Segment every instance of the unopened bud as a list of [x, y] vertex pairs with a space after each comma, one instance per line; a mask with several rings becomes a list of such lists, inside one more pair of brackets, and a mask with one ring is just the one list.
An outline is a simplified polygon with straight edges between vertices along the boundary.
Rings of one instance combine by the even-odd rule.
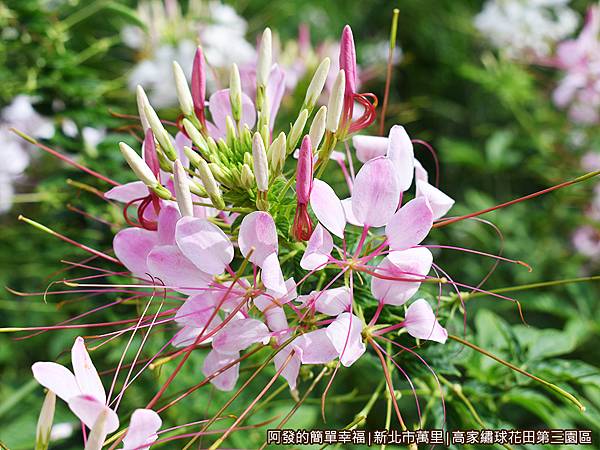
[[272, 63], [272, 36], [270, 28], [266, 28], [263, 33], [260, 45], [257, 67], [257, 86], [261, 86], [266, 87], [268, 81]]
[[309, 136], [305, 136], [302, 142], [299, 154], [296, 178], [296, 190], [298, 202], [300, 204], [308, 204], [313, 182], [313, 157], [311, 141]]
[[249, 165], [245, 164], [243, 164], [241, 172], [240, 179], [242, 186], [246, 189], [251, 189], [254, 184], [254, 175]]
[[269, 178], [267, 157], [262, 136], [256, 132], [253, 138], [252, 152], [254, 173], [258, 190], [264, 192], [268, 191], [268, 184]]
[[313, 149], [317, 149], [319, 146], [324, 135], [326, 127], [327, 111], [327, 107], [323, 105], [317, 112], [314, 117], [309, 130], [309, 134], [311, 142]]
[[173, 70], [174, 74], [176, 91], [182, 113], [187, 117], [192, 116], [194, 112], [194, 104], [193, 100], [187, 81], [186, 77], [181, 67], [177, 62], [173, 61]]
[[240, 77], [239, 70], [236, 64], [234, 63], [231, 70], [230, 75], [230, 86], [229, 95], [233, 118], [237, 122], [241, 121], [242, 109], [242, 93]]
[[326, 57], [319, 65], [316, 70], [311, 81], [307, 90], [304, 102], [305, 106], [310, 110], [314, 107], [320, 96], [324, 87], [326, 81], [329, 73], [330, 63], [330, 59]]
[[191, 192], [199, 197], [203, 197], [204, 198], [208, 197], [208, 195], [204, 187], [198, 182], [194, 180], [192, 180], [189, 184], [189, 188]]
[[302, 135], [308, 118], [308, 109], [303, 109], [293, 125], [288, 137], [287, 144], [287, 153], [290, 154], [295, 148], [295, 147]]
[[35, 450], [46, 450], [49, 446], [50, 438], [54, 417], [56, 398], [54, 391], [48, 390], [46, 394], [38, 420], [36, 432], [36, 437]]
[[234, 142], [236, 138], [236, 128], [231, 117], [232, 116], [226, 116], [226, 141], [227, 147], [232, 147]]
[[185, 171], [179, 159], [177, 159], [174, 164], [174, 184], [177, 203], [182, 216], [193, 216], [193, 204], [191, 194], [189, 187], [189, 180]]
[[148, 99], [143, 88], [139, 85], [137, 85], [136, 90], [136, 97], [138, 112], [140, 120], [144, 133], [151, 127], [146, 116], [145, 109], [145, 105], [149, 103]]
[[229, 184], [230, 182], [229, 176], [226, 172], [219, 164], [215, 163], [209, 163], [208, 166], [212, 174], [217, 181], [222, 184]]
[[206, 153], [208, 152], [208, 145], [201, 133], [188, 119], [184, 118], [182, 123], [187, 134], [193, 143], [201, 152]]
[[130, 167], [141, 181], [143, 181], [146, 186], [151, 187], [158, 185], [158, 180], [152, 171], [143, 159], [139, 156], [137, 152], [124, 142], [120, 142], [119, 147], [122, 154]]
[[144, 110], [148, 121], [153, 131], [154, 135], [162, 150], [169, 159], [173, 161], [177, 158], [177, 154], [172, 143], [171, 138], [169, 134], [164, 127], [155, 111], [149, 103], [146, 103]]
[[331, 132], [336, 132], [338, 128], [344, 103], [345, 81], [345, 71], [340, 70], [334, 82], [327, 107], [327, 112], [326, 129]]
[[201, 159], [198, 167], [199, 177], [207, 193], [213, 204], [216, 208], [221, 209], [225, 207], [225, 206], [220, 189], [207, 162]]
[[194, 167], [198, 167], [199, 163], [199, 159], [203, 158], [195, 151], [189, 147], [188, 146], [184, 146], [184, 153]]
[[285, 161], [286, 155], [286, 136], [284, 132], [281, 132], [278, 137], [274, 140], [270, 146], [268, 151], [268, 155], [271, 172], [274, 176], [278, 176], [282, 172]]
[[108, 433], [106, 428], [109, 411], [107, 407], [104, 407], [97, 417], [90, 431], [84, 450], [101, 450], [105, 440]]

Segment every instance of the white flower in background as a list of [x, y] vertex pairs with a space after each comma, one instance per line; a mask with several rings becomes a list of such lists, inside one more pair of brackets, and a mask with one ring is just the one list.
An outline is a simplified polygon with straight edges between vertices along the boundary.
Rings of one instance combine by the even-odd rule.
[[[152, 104], [158, 108], [173, 106], [178, 103], [174, 87], [175, 82], [172, 69], [172, 61], [178, 61], [189, 80], [191, 73], [191, 67], [197, 44], [201, 45], [208, 65], [217, 72], [223, 69], [229, 69], [232, 63], [240, 65], [254, 61], [256, 57], [255, 49], [245, 38], [247, 27], [246, 21], [237, 14], [234, 9], [217, 1], [190, 0], [187, 13], [183, 14], [177, 1], [173, 0], [141, 2], [138, 8], [138, 16], [147, 26], [147, 32], [138, 27], [127, 27], [123, 30], [122, 37], [126, 45], [139, 51], [140, 60], [129, 76], [129, 85], [132, 90], [139, 84], [144, 87]], [[214, 79], [209, 79], [209, 88], [214, 88], [216, 83]], [[209, 76], [214, 76], [215, 72], [209, 72]]]
[[530, 60], [542, 59], [550, 55], [555, 43], [563, 39], [575, 31], [578, 24], [578, 15], [568, 6], [569, 0], [488, 0], [485, 4], [483, 9], [475, 18], [475, 26], [497, 48], [505, 51], [510, 58]]
[[24, 95], [19, 95], [13, 99], [12, 103], [1, 111], [0, 134], [0, 172], [0, 214], [7, 211], [11, 208], [14, 192], [14, 184], [26, 169], [30, 161], [29, 149], [32, 145], [10, 131], [11, 126], [31, 136], [42, 139], [48, 139], [54, 135], [54, 128], [52, 121], [42, 116], [35, 111], [32, 105], [32, 99]]

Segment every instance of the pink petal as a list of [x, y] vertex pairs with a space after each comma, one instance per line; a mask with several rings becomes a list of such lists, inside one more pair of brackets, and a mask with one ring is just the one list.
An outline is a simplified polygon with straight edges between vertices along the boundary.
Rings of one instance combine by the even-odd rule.
[[213, 349], [223, 354], [236, 354], [255, 343], [264, 341], [269, 339], [270, 333], [268, 329], [264, 323], [256, 319], [246, 318], [247, 319], [235, 320], [230, 322], [213, 337]]
[[88, 428], [92, 428], [100, 414], [105, 410], [107, 414], [107, 419], [105, 423], [105, 433], [111, 433], [117, 430], [119, 426], [119, 421], [116, 413], [105, 405], [93, 397], [82, 395], [71, 398], [68, 403], [71, 410]]
[[301, 296], [297, 299], [302, 302], [301, 307], [311, 307], [315, 309], [319, 312], [331, 316], [337, 316], [340, 314], [349, 310], [351, 305], [351, 297], [349, 288], [345, 287], [340, 287], [319, 291], [314, 291], [306, 296]]
[[160, 417], [155, 411], [148, 409], [136, 409], [132, 414], [129, 426], [126, 434], [123, 440], [123, 450], [135, 450], [141, 448], [149, 448], [149, 445], [156, 441], [158, 437], [157, 433], [163, 423]]
[[186, 294], [196, 294], [209, 285], [212, 280], [211, 276], [201, 271], [186, 258], [178, 247], [174, 245], [166, 245], [162, 246], [158, 246], [149, 253], [147, 258], [148, 270], [151, 275], [157, 279], [156, 284], [160, 286], [161, 282], [179, 292]]
[[398, 205], [400, 194], [400, 190], [398, 185], [395, 171], [395, 167], [391, 160], [385, 157], [378, 157], [367, 162], [360, 170], [356, 176], [354, 186], [352, 198], [352, 210], [356, 219], [361, 223], [370, 227], [379, 227], [384, 226], [395, 212]]
[[455, 203], [453, 199], [435, 187], [423, 181], [417, 181], [416, 186], [416, 193], [417, 197], [425, 197], [428, 201], [430, 207], [433, 213], [433, 218], [436, 219], [440, 218], [446, 214], [452, 207]]
[[307, 247], [300, 262], [301, 267], [306, 270], [322, 270], [328, 261], [333, 249], [333, 241], [331, 236], [327, 230], [319, 223], [315, 228], [307, 244]]
[[338, 356], [338, 352], [332, 343], [325, 328], [322, 328], [300, 335], [293, 341], [291, 345], [296, 348], [301, 360], [302, 364], [325, 364], [333, 360]]
[[285, 281], [286, 291], [285, 295], [278, 294], [275, 292], [267, 291], [265, 295], [260, 295], [253, 300], [255, 305], [262, 313], [273, 307], [280, 306], [289, 302], [297, 297], [296, 283], [293, 278], [290, 278]]
[[147, 256], [150, 252], [158, 243], [158, 233], [140, 228], [127, 228], [118, 232], [113, 241], [113, 248], [116, 256], [133, 275], [142, 278], [147, 279], [148, 268], [146, 262]]
[[175, 230], [177, 221], [181, 218], [178, 208], [174, 203], [169, 202], [165, 202], [160, 211], [158, 217], [158, 241], [160, 245], [175, 245]]
[[427, 172], [422, 165], [417, 159], [414, 159], [415, 170], [415, 174], [414, 174], [416, 182], [421, 181], [428, 182], [428, 174]]
[[184, 147], [192, 147], [192, 142], [183, 132], [178, 132], [175, 137], [175, 148], [177, 152], [177, 156], [181, 163], [184, 168], [189, 168], [190, 162], [187, 156], [184, 151]]
[[398, 185], [401, 192], [408, 190], [412, 184], [414, 165], [414, 152], [412, 143], [403, 126], [396, 125], [390, 130], [389, 137], [389, 145], [387, 155], [392, 161], [396, 169], [396, 176], [398, 180]]
[[286, 86], [285, 79], [285, 72], [278, 64], [274, 64], [271, 70], [266, 89], [267, 97], [270, 103], [270, 128], [273, 129], [278, 111], [282, 101]]
[[269, 255], [278, 251], [278, 242], [277, 231], [274, 220], [269, 213], [261, 211], [256, 211], [247, 215], [242, 221], [239, 231], [238, 243], [241, 253], [245, 258], [249, 253], [252, 247], [254, 250], [250, 257], [250, 261], [261, 266], [265, 258]]
[[71, 351], [72, 364], [76, 381], [83, 395], [94, 397], [98, 401], [104, 405], [106, 402], [106, 394], [100, 378], [86, 349], [83, 338], [77, 337]]
[[386, 226], [385, 231], [389, 244], [391, 250], [401, 250], [409, 248], [419, 244], [428, 234], [433, 224], [433, 214], [426, 198], [419, 197], [410, 201], [394, 214]]
[[226, 265], [232, 261], [234, 254], [233, 247], [228, 237], [220, 228], [204, 219], [189, 217], [185, 217], [178, 221], [176, 228], [176, 242], [183, 254], [197, 267], [204, 272], [214, 275], [222, 273]]
[[37, 362], [32, 365], [32, 369], [34, 377], [41, 385], [53, 392], [64, 401], [68, 402], [70, 398], [81, 395], [81, 391], [72, 372], [62, 365], [52, 362]]
[[355, 149], [357, 158], [360, 162], [365, 163], [369, 160], [377, 157], [386, 155], [388, 147], [388, 137], [356, 135], [352, 137], [352, 142]]
[[344, 230], [346, 223], [345, 214], [340, 200], [333, 189], [325, 182], [319, 179], [314, 179], [311, 193], [310, 194], [310, 204], [319, 222], [336, 236], [343, 238], [344, 234]]
[[[192, 327], [203, 328], [212, 316], [215, 310], [215, 305], [212, 296], [201, 293], [189, 297], [177, 311], [175, 315], [175, 320], [178, 324]], [[209, 331], [219, 325], [222, 321], [218, 315], [216, 315], [211, 319], [211, 324], [208, 328]]]
[[[290, 389], [295, 389], [297, 385], [297, 379], [299, 372], [301, 363], [299, 355], [295, 352], [282, 370], [281, 374], [288, 382]], [[274, 364], [276, 369], [279, 370], [288, 359], [290, 353], [294, 350], [290, 344], [274, 356]]]
[[352, 207], [352, 198], [347, 198], [341, 201], [344, 210], [346, 221], [351, 224], [357, 226], [361, 226], [362, 228], [363, 224], [354, 216], [354, 213]]
[[418, 299], [407, 308], [406, 315], [404, 323], [409, 334], [416, 338], [435, 341], [444, 344], [448, 336], [447, 330], [440, 325], [431, 307], [427, 301], [423, 299]]
[[[228, 116], [233, 117], [229, 96], [229, 89], [223, 89], [212, 94], [209, 100], [209, 108], [212, 118], [213, 123], [218, 131], [217, 135], [211, 135], [214, 139], [223, 138], [225, 137], [226, 129], [226, 117]], [[246, 94], [242, 93], [242, 111], [241, 124], [247, 124], [250, 129], [254, 127], [256, 120], [256, 113], [253, 102]]]
[[336, 320], [329, 325], [326, 330], [327, 335], [331, 341], [337, 352], [340, 357], [340, 362], [347, 367], [351, 366], [366, 351], [366, 347], [362, 340], [362, 334], [363, 324], [360, 318], [348, 312], [345, 312], [338, 316]]
[[134, 200], [143, 198], [149, 195], [149, 191], [146, 185], [141, 181], [135, 181], [114, 187], [105, 193], [104, 196], [107, 199], [117, 201], [123, 203], [128, 203]]
[[[178, 330], [171, 343], [175, 348], [187, 347], [195, 343], [203, 331], [205, 327], [197, 327], [185, 326]], [[212, 342], [212, 336], [208, 338], [204, 337], [198, 343], [207, 344]], [[204, 335], [208, 334], [209, 331], [205, 331]]]
[[276, 253], [272, 253], [264, 259], [262, 267], [261, 277], [262, 281], [267, 288], [278, 295], [285, 295], [287, 292], [287, 288], [285, 284], [280, 264]]
[[386, 304], [397, 305], [402, 305], [416, 293], [420, 286], [421, 281], [400, 281], [400, 280], [415, 279], [419, 280], [424, 278], [428, 273], [431, 267], [433, 260], [433, 256], [427, 248], [421, 247], [417, 247], [406, 250], [391, 252], [379, 265], [375, 272], [379, 275], [389, 278], [397, 278], [398, 280], [390, 279], [384, 279], [372, 276], [371, 290], [374, 298]]
[[[282, 307], [276, 306], [278, 307], [272, 307], [268, 309], [264, 313], [267, 325], [271, 331], [276, 332], [288, 330], [289, 326], [285, 312]], [[280, 333], [276, 334], [276, 341], [280, 343], [286, 340], [290, 336], [291, 330], [284, 333]]]
[[[223, 354], [213, 349], [209, 352], [204, 361], [203, 367], [202, 371], [207, 378], [212, 375], [222, 368], [231, 363], [239, 358], [239, 354]], [[239, 362], [226, 370], [211, 380], [211, 383], [218, 389], [222, 391], [230, 391], [234, 388], [239, 376]]]

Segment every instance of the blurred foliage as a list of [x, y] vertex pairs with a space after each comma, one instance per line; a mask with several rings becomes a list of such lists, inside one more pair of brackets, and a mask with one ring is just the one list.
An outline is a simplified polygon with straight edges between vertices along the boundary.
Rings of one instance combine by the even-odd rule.
[[[549, 99], [557, 75], [549, 70], [520, 64], [490, 50], [472, 26], [472, 18], [481, 8], [483, 1], [421, 0], [348, 2], [344, 1], [242, 0], [228, 2], [248, 20], [250, 41], [268, 24], [285, 40], [296, 38], [299, 24], [310, 23], [313, 44], [327, 38], [336, 39], [344, 23], [352, 24], [360, 62], [362, 41], [387, 39], [392, 6], [401, 8], [398, 42], [404, 58], [394, 72], [386, 125], [405, 124], [411, 137], [428, 141], [436, 148], [441, 164], [441, 188], [458, 201], [451, 214], [461, 215], [522, 196], [580, 175], [579, 158], [587, 148], [597, 148], [600, 136], [594, 129], [575, 129]], [[440, 428], [445, 417], [440, 396], [443, 391], [447, 429], [498, 428], [600, 428], [600, 321], [598, 317], [599, 283], [583, 283], [514, 292], [528, 325], [521, 322], [515, 303], [487, 296], [466, 301], [466, 330], [459, 301], [447, 323], [449, 333], [463, 337], [492, 353], [577, 395], [588, 409], [583, 414], [553, 392], [452, 340], [444, 346], [423, 344], [418, 353], [439, 376], [440, 387], [425, 365], [406, 352], [396, 358], [415, 384], [427, 428]], [[135, 114], [135, 97], [126, 90], [126, 75], [135, 57], [120, 41], [119, 30], [127, 23], [135, 23], [134, 2], [98, 1], [6, 0], [0, 3], [0, 103], [5, 104], [20, 93], [38, 97], [40, 112], [56, 118], [57, 125], [68, 117], [80, 126], [108, 127], [111, 131], [95, 152], [85, 152], [81, 140], [58, 133], [51, 143], [96, 170], [120, 181], [129, 179], [115, 144], [128, 136], [117, 129], [130, 122], [110, 116], [109, 110]], [[67, 204], [122, 226], [120, 212], [90, 193], [64, 183], [68, 178], [104, 189], [96, 180], [41, 154], [37, 156], [20, 191], [38, 193], [42, 201], [15, 205], [12, 213], [0, 218], [0, 283], [16, 290], [42, 292], [50, 282], [63, 279], [61, 260], [81, 261], [85, 254], [16, 220], [17, 213], [29, 216], [78, 241], [102, 250], [110, 248], [114, 228], [68, 210]], [[432, 233], [436, 241], [524, 260], [535, 268], [532, 273], [517, 265], [501, 264], [485, 284], [489, 289], [580, 276], [594, 271], [571, 247], [570, 234], [583, 221], [583, 210], [591, 194], [592, 184], [585, 183], [483, 216], [502, 231], [501, 239], [492, 227], [474, 219]], [[13, 449], [31, 448], [42, 392], [28, 370], [33, 361], [53, 359], [65, 354], [78, 330], [67, 330], [23, 340], [0, 334], [0, 440]], [[349, 369], [339, 371], [327, 398], [327, 428], [342, 428], [351, 422], [382, 380], [381, 364], [373, 353]], [[40, 325], [60, 322], [113, 299], [81, 299], [76, 296], [20, 297], [5, 291], [0, 297], [1, 326]], [[162, 416], [166, 424], [179, 424], [211, 416], [231, 396], [208, 389], [187, 398]], [[437, 253], [436, 261], [454, 279], [475, 285], [486, 275], [494, 262], [449, 250]], [[124, 413], [144, 401], [165, 381], [170, 371], [163, 367], [146, 373], [129, 390], [122, 408]], [[287, 426], [291, 428], [323, 428], [318, 387]], [[287, 412], [294, 404], [285, 386], [274, 400], [251, 415], [253, 424]], [[417, 426], [418, 416], [409, 383], [395, 372], [396, 388], [401, 392], [400, 407], [410, 426]], [[232, 434], [230, 446], [256, 449], [266, 437], [261, 428]], [[116, 366], [123, 346], [104, 346], [92, 355], [99, 369]], [[387, 400], [383, 393], [366, 420], [365, 428], [374, 429], [385, 426]], [[121, 305], [92, 316], [98, 322], [135, 317], [135, 306]], [[178, 389], [200, 382], [201, 355], [181, 372]], [[143, 355], [152, 355], [169, 336], [169, 329], [160, 329], [149, 341]], [[432, 174], [435, 167], [426, 149], [416, 144], [416, 154]], [[262, 351], [243, 367], [242, 378], [266, 358]], [[51, 447], [61, 449], [81, 448], [78, 435]], [[253, 399], [253, 392], [244, 392], [233, 406], [240, 412]], [[368, 82], [367, 88], [382, 98], [383, 80], [379, 77]], [[304, 368], [301, 393], [320, 368]], [[74, 421], [61, 401], [56, 422]], [[271, 366], [255, 383], [264, 385], [273, 373]], [[588, 144], [582, 149], [576, 145], [582, 133]], [[575, 2], [582, 13], [586, 2]]]

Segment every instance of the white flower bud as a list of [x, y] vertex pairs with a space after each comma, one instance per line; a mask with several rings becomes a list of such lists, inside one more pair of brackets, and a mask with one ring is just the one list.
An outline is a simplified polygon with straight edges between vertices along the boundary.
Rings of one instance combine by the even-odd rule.
[[232, 119], [230, 115], [226, 116], [226, 143], [228, 147], [232, 147], [234, 141], [236, 137], [236, 127]]
[[277, 138], [273, 141], [269, 148], [268, 153], [269, 160], [271, 171], [274, 175], [278, 175], [282, 172], [285, 161], [286, 155], [286, 136], [284, 132], [281, 132]]
[[249, 165], [245, 164], [243, 164], [241, 172], [240, 179], [241, 183], [244, 188], [249, 189], [253, 186], [254, 182], [254, 175]]
[[190, 162], [194, 167], [198, 167], [199, 161], [199, 159], [202, 159], [200, 155], [195, 151], [191, 148], [187, 146], [184, 146], [184, 153], [190, 161]]
[[140, 117], [140, 121], [145, 135], [145, 133], [150, 127], [148, 120], [145, 113], [145, 107], [149, 102], [145, 92], [141, 86], [137, 84], [136, 91], [136, 99], [137, 103], [138, 113]]
[[198, 169], [199, 177], [204, 187], [214, 206], [221, 210], [225, 206], [220, 189], [207, 162], [203, 159], [200, 159]]
[[236, 64], [234, 63], [231, 70], [230, 75], [230, 88], [229, 92], [230, 102], [232, 110], [233, 119], [237, 122], [241, 121], [242, 109], [242, 95], [241, 82], [240, 77], [239, 70]]
[[309, 135], [312, 146], [314, 152], [318, 148], [324, 135], [326, 127], [327, 107], [323, 105], [317, 112], [314, 117], [309, 130]]
[[266, 28], [263, 33], [260, 45], [257, 68], [257, 86], [267, 86], [272, 63], [272, 37], [270, 28]]
[[207, 142], [206, 141], [199, 130], [192, 124], [192, 122], [185, 118], [184, 118], [182, 122], [185, 130], [189, 137], [193, 143], [198, 149], [204, 153], [209, 151]]
[[162, 150], [169, 159], [173, 161], [177, 158], [177, 154], [174, 148], [169, 134], [162, 124], [157, 114], [150, 104], [146, 103], [144, 110], [148, 121], [156, 139], [161, 147]]
[[344, 103], [345, 85], [345, 74], [344, 70], [340, 70], [334, 82], [329, 99], [327, 107], [327, 112], [326, 129], [331, 132], [337, 131], [339, 124]]
[[191, 194], [189, 187], [189, 180], [185, 170], [179, 159], [177, 159], [174, 164], [174, 184], [177, 202], [182, 216], [193, 216], [193, 204]]
[[310, 110], [314, 107], [318, 99], [321, 94], [323, 89], [329, 73], [330, 64], [330, 60], [327, 56], [319, 65], [316, 70], [311, 81], [307, 90], [304, 102], [305, 106]]
[[177, 62], [173, 61], [173, 69], [175, 81], [176, 90], [181, 110], [185, 116], [192, 116], [194, 112], [194, 105], [193, 100], [187, 81], [186, 77], [181, 67]]
[[119, 147], [122, 154], [130, 167], [141, 181], [149, 187], [153, 187], [159, 184], [155, 175], [146, 163], [137, 152], [124, 142], [120, 142]]
[[305, 127], [308, 117], [308, 109], [303, 109], [293, 125], [288, 137], [287, 146], [287, 152], [288, 154], [292, 152], [301, 137]]
[[37, 424], [35, 450], [44, 450], [48, 449], [53, 424], [56, 399], [56, 394], [52, 391], [48, 390], [45, 397]]
[[262, 137], [259, 133], [255, 133], [253, 139], [252, 152], [254, 173], [258, 190], [264, 192], [268, 191], [268, 184], [269, 178], [267, 157]]

